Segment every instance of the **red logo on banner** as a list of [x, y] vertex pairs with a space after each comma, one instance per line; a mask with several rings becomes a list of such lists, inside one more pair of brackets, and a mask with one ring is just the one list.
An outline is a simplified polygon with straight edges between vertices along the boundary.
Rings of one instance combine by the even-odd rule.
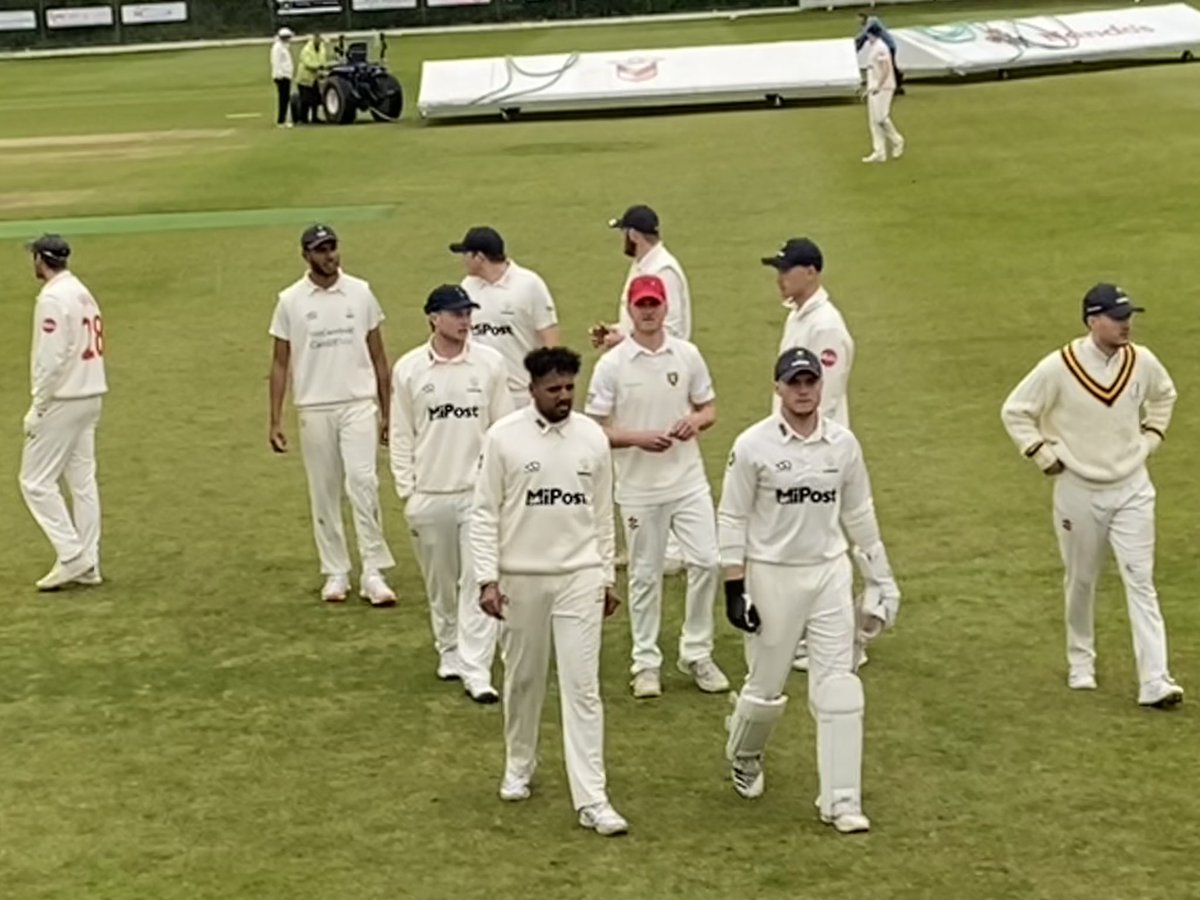
[[821, 362], [824, 367], [832, 367], [837, 363], [838, 359], [837, 353], [831, 349], [827, 349], [822, 351], [820, 356]]
[[57, 329], [57, 324], [55, 320], [51, 318], [47, 318], [42, 321], [41, 327], [43, 332], [47, 334], [53, 333]]
[[658, 75], [658, 59], [647, 59], [635, 57], [624, 61], [615, 63], [617, 77], [622, 80], [637, 82], [652, 80]]

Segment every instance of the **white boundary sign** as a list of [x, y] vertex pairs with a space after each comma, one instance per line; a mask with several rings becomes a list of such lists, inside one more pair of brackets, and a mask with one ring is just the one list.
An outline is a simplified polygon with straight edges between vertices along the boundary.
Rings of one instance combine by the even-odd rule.
[[114, 12], [112, 6], [91, 6], [83, 7], [46, 9], [45, 14], [47, 27], [51, 29], [64, 28], [109, 26], [114, 25]]
[[35, 10], [6, 10], [0, 12], [0, 31], [14, 31], [37, 30], [37, 16]]
[[186, 22], [188, 18], [187, 2], [158, 2], [123, 5], [120, 10], [122, 24], [127, 25], [156, 24], [167, 23]]
[[352, 10], [358, 12], [368, 12], [401, 9], [415, 9], [418, 5], [417, 0], [352, 0]]

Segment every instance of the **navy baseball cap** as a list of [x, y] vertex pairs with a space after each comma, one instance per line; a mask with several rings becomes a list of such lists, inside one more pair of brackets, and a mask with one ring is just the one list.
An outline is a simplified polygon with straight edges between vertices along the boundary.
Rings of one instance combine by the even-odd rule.
[[480, 308], [477, 303], [473, 302], [465, 289], [458, 285], [446, 284], [436, 287], [429, 295], [424, 306], [424, 312], [428, 314], [439, 312], [457, 311]]
[[633, 205], [624, 212], [621, 217], [608, 220], [609, 228], [631, 229], [647, 235], [655, 235], [659, 234], [660, 222], [657, 213], [650, 207], [646, 205]]
[[1088, 291], [1083, 300], [1083, 318], [1085, 322], [1089, 316], [1103, 315], [1116, 320], [1126, 320], [1136, 313], [1146, 312], [1144, 308], [1133, 305], [1129, 298], [1120, 287], [1109, 283], [1098, 283]]
[[69, 243], [62, 237], [56, 234], [45, 234], [35, 240], [25, 244], [27, 250], [51, 263], [63, 264], [69, 258], [71, 251]]
[[776, 381], [788, 383], [794, 380], [802, 374], [808, 374], [820, 379], [823, 373], [821, 361], [812, 351], [802, 347], [793, 347], [785, 351], [778, 357], [774, 371]]
[[502, 236], [493, 228], [486, 226], [478, 226], [469, 229], [462, 240], [449, 245], [450, 252], [458, 254], [471, 253], [481, 253], [491, 258], [503, 258], [505, 254], [505, 245]]
[[303, 250], [310, 251], [326, 243], [338, 243], [338, 238], [333, 229], [326, 225], [314, 224], [305, 230], [301, 237], [301, 245]]
[[762, 264], [784, 271], [800, 266], [811, 267], [820, 272], [823, 268], [823, 256], [816, 243], [805, 237], [788, 239], [774, 256], [761, 258]]

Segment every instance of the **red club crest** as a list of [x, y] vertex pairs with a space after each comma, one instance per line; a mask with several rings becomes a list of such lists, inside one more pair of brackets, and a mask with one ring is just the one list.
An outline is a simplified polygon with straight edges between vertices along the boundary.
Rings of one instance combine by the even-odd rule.
[[820, 355], [820, 359], [823, 366], [827, 368], [834, 366], [838, 361], [838, 354], [832, 349], [824, 349]]

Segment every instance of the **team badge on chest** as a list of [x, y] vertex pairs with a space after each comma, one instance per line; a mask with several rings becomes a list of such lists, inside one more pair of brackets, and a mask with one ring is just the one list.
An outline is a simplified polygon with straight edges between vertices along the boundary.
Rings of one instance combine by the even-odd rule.
[[666, 377], [669, 385], [673, 387], [677, 385], [679, 381], [679, 372], [672, 371], [667, 373]]

